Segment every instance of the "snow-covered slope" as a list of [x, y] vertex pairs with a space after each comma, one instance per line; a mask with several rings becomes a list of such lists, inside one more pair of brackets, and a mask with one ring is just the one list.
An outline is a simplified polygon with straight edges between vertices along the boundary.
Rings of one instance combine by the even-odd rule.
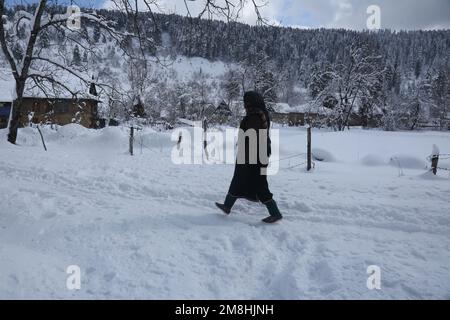
[[[210, 61], [203, 58], [178, 56], [174, 58], [168, 58], [158, 57], [158, 60], [154, 58], [150, 58], [148, 62], [151, 73], [163, 78], [158, 80], [166, 80], [170, 82], [186, 82], [192, 79], [195, 74], [201, 72], [207, 77], [217, 80], [231, 67], [237, 67], [237, 64], [231, 63], [227, 64], [219, 61]], [[120, 91], [125, 92], [131, 90], [129, 80], [126, 73], [126, 64], [118, 65], [114, 67], [107, 63], [98, 63], [98, 65], [89, 71], [96, 77], [99, 69], [107, 68], [108, 73], [107, 76], [113, 78], [121, 84]], [[83, 97], [88, 94], [89, 87], [73, 74], [55, 71], [54, 76], [70, 88], [73, 92], [77, 92], [79, 96]], [[5, 68], [0, 68], [0, 101], [12, 101], [14, 92], [14, 79], [9, 69]], [[47, 97], [45, 96], [71, 97], [71, 93], [64, 90], [49, 90], [44, 93], [29, 80], [25, 93], [26, 96], [32, 96]], [[96, 81], [101, 85], [108, 83], [109, 79], [103, 79], [106, 75], [102, 73]], [[84, 78], [90, 79], [91, 75], [82, 73]], [[106, 94], [101, 91], [100, 94]], [[0, 63], [2, 58], [0, 55]]]
[[[222, 216], [214, 207], [214, 202], [223, 200], [233, 172], [233, 165], [173, 165], [169, 157], [173, 146], [169, 133], [158, 133], [148, 129], [138, 133], [134, 157], [127, 155], [128, 131], [122, 128], [108, 128], [96, 131], [70, 125], [55, 131], [44, 130], [49, 152], [44, 152], [35, 129], [28, 128], [19, 130], [19, 147], [5, 143], [5, 129], [0, 132], [0, 298], [228, 298], [232, 299], [387, 298], [429, 298], [450, 299], [450, 178], [448, 172], [440, 171], [438, 178], [425, 174], [426, 159], [435, 143], [443, 153], [450, 153], [450, 140], [445, 133], [396, 133], [354, 130], [342, 133], [315, 131], [313, 137], [314, 152], [325, 158], [326, 162], [316, 162], [315, 172], [307, 173], [301, 165], [303, 158], [282, 160], [280, 174], [269, 178], [272, 190], [285, 218], [280, 224], [267, 226], [258, 222], [268, 214], [263, 206], [239, 201], [230, 217]], [[305, 151], [305, 130], [281, 128], [281, 158]], [[81, 291], [69, 291], [66, 287], [66, 267], [77, 264], [81, 269]], [[368, 290], [366, 268], [377, 264], [381, 269], [381, 290]], [[443, 161], [440, 165], [450, 167], [450, 163]]]

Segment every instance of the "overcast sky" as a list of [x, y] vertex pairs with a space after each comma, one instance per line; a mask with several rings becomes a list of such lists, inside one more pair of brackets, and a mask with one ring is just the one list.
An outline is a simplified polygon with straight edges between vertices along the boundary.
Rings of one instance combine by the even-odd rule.
[[[264, 17], [273, 22], [277, 22], [283, 25], [313, 28], [321, 27], [330, 28], [347, 28], [360, 30], [366, 28], [366, 22], [368, 17], [367, 8], [371, 5], [378, 5], [381, 10], [381, 28], [398, 29], [450, 29], [450, 0], [268, 0], [267, 4], [262, 10]], [[183, 0], [160, 0], [162, 8], [167, 11], [185, 14], [186, 11]], [[242, 21], [253, 24], [256, 18], [250, 1], [245, 10]], [[191, 3], [191, 7], [194, 12], [204, 1], [198, 0]], [[259, 0], [261, 4], [264, 0]]]
[[[398, 30], [405, 29], [409, 30], [422, 29], [426, 30], [435, 29], [450, 29], [450, 0], [255, 0], [259, 3], [267, 2], [266, 6], [261, 9], [263, 16], [273, 23], [289, 26], [312, 28], [344, 28], [360, 30], [365, 29], [368, 16], [366, 11], [369, 5], [378, 5], [381, 10], [381, 27]], [[160, 10], [165, 13], [176, 13], [186, 15], [184, 0], [157, 0]], [[255, 24], [256, 17], [250, 0], [245, 0], [249, 2], [243, 12], [241, 22]], [[72, 0], [81, 6], [110, 7], [110, 0]], [[198, 14], [206, 0], [187, 0], [192, 15]], [[7, 0], [7, 2], [24, 3], [38, 0]], [[58, 0], [59, 3], [70, 3], [70, 0]], [[221, 2], [225, 0], [215, 0]]]

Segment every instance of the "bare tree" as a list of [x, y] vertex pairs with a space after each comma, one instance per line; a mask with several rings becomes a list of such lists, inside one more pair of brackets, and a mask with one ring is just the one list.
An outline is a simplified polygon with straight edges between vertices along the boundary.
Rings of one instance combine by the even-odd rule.
[[238, 69], [234, 69], [229, 67], [229, 70], [223, 75], [223, 79], [221, 85], [223, 91], [223, 95], [227, 105], [230, 109], [233, 104], [233, 101], [238, 100], [241, 95], [241, 76]]
[[[11, 112], [11, 119], [9, 125], [8, 141], [15, 144], [18, 130], [21, 105], [26, 87], [30, 83], [41, 90], [58, 88], [76, 96], [76, 92], [57, 76], [55, 71], [65, 72], [87, 84], [91, 81], [90, 75], [68, 62], [65, 55], [61, 54], [57, 57], [50, 57], [42, 53], [37, 45], [40, 40], [44, 43], [49, 31], [63, 30], [68, 32], [62, 32], [65, 42], [82, 48], [87, 56], [87, 49], [95, 56], [95, 51], [90, 47], [85, 47], [80, 39], [88, 32], [74, 30], [66, 23], [73, 17], [73, 13], [55, 14], [52, 10], [51, 0], [39, 0], [33, 13], [19, 9], [11, 20], [5, 16], [6, 11], [5, 0], [0, 0], [0, 41], [2, 52], [6, 59], [15, 82], [15, 97]], [[132, 32], [120, 32], [114, 28], [114, 22], [107, 20], [93, 11], [76, 13], [76, 18], [93, 23], [111, 38], [116, 40], [120, 48], [124, 49], [123, 44], [135, 41], [139, 44], [137, 48], [144, 63], [142, 63], [144, 74], [147, 66], [145, 51], [146, 46], [152, 45], [152, 39], [147, 39], [139, 18], [142, 10], [152, 18], [157, 28], [157, 23], [153, 11], [160, 6], [157, 0], [112, 0], [118, 9], [125, 14], [134, 27]], [[225, 17], [228, 21], [236, 19], [241, 15], [242, 11], [248, 0], [207, 0], [204, 5], [204, 9], [200, 12], [199, 17], [210, 16], [218, 16]], [[264, 21], [259, 11], [262, 5], [256, 0], [251, 0], [258, 17], [258, 21]], [[21, 37], [26, 38], [24, 47], [17, 50], [18, 44], [16, 40]], [[189, 1], [185, 2], [189, 14]], [[135, 59], [136, 54], [131, 54], [130, 58]], [[137, 50], [129, 50], [133, 53]]]
[[[114, 27], [113, 23], [98, 15], [94, 12], [77, 12], [75, 16], [69, 10], [65, 13], [57, 14], [52, 10], [51, 1], [41, 0], [37, 3], [34, 13], [23, 10], [18, 10], [14, 13], [14, 17], [9, 19], [5, 15], [6, 11], [5, 0], [0, 0], [0, 15], [2, 19], [0, 26], [0, 42], [3, 54], [6, 59], [15, 82], [15, 97], [11, 111], [11, 117], [9, 128], [8, 141], [15, 144], [18, 130], [20, 113], [24, 94], [27, 86], [36, 87], [45, 93], [51, 88], [65, 91], [74, 96], [78, 95], [61, 77], [61, 73], [69, 74], [87, 85], [92, 81], [91, 76], [67, 60], [66, 55], [59, 50], [54, 56], [49, 56], [43, 52], [42, 48], [49, 45], [45, 40], [49, 32], [66, 31], [62, 33], [65, 46], [59, 46], [58, 50], [64, 48], [68, 43], [93, 52], [92, 48], [87, 48], [82, 41], [83, 36], [82, 31], [71, 28], [67, 21], [74, 18], [96, 24], [107, 34], [119, 43], [130, 34], [118, 32]], [[17, 41], [22, 37], [26, 41]], [[43, 41], [43, 46], [38, 44]]]
[[[187, 16], [192, 17], [192, 9], [193, 3], [203, 3], [196, 17], [201, 18], [215, 18], [224, 19], [228, 22], [235, 21], [242, 17], [243, 11], [246, 6], [249, 5], [253, 7], [257, 18], [256, 23], [261, 25], [269, 23], [263, 16], [261, 12], [262, 8], [267, 5], [268, 0], [188, 0], [184, 0]], [[154, 13], [156, 11], [162, 12], [163, 10], [160, 5], [160, 0], [110, 0], [113, 5], [118, 9], [126, 12], [129, 17], [132, 18], [136, 26], [138, 25], [138, 17], [140, 12], [145, 12], [149, 13], [154, 23], [158, 25]]]
[[331, 68], [329, 66], [320, 72], [319, 79], [319, 86], [314, 87], [319, 91], [314, 93], [311, 104], [317, 108], [328, 109], [327, 122], [336, 129], [341, 131], [348, 127], [350, 117], [355, 111], [356, 106], [362, 104], [361, 101], [371, 96], [374, 87], [379, 83], [381, 75], [384, 73], [384, 69], [380, 68], [379, 60], [382, 58], [368, 53], [361, 47], [357, 48], [353, 47], [349, 51], [348, 56], [343, 59], [343, 62], [337, 64]]
[[150, 84], [150, 78], [151, 74], [147, 65], [147, 61], [144, 59], [130, 59], [127, 63], [127, 76], [131, 86], [131, 89], [129, 93], [129, 101], [134, 103], [141, 100], [144, 96], [146, 90]]

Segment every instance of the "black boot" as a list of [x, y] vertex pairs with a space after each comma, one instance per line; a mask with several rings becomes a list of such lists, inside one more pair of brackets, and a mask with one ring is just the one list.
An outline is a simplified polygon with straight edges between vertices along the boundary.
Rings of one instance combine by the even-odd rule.
[[269, 212], [270, 216], [262, 220], [265, 223], [274, 223], [282, 219], [283, 218], [279, 210], [275, 201], [273, 200], [272, 200], [265, 204]]
[[236, 201], [238, 199], [230, 195], [227, 195], [224, 204], [216, 203], [215, 203], [217, 207], [223, 211], [227, 215], [231, 213], [231, 209]]

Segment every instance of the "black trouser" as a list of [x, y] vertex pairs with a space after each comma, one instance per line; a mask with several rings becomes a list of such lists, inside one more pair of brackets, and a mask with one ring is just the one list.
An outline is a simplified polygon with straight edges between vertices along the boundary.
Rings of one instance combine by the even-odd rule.
[[[279, 210], [276, 202], [272, 198], [268, 201], [263, 203], [267, 208], [271, 216], [282, 216]], [[235, 203], [238, 198], [229, 194], [226, 197], [224, 205], [229, 209], [231, 210]]]
[[264, 204], [265, 204], [273, 200], [273, 194], [270, 192], [267, 180], [267, 176], [265, 175], [260, 175], [259, 178], [257, 186], [257, 196], [260, 201]]

